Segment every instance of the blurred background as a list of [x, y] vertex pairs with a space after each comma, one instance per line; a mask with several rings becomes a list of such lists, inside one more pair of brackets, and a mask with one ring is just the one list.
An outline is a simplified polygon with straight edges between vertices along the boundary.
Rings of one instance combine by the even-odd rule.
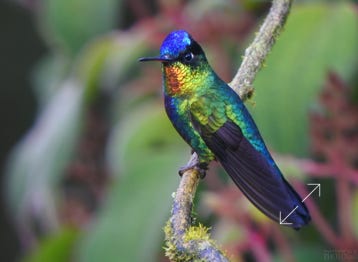
[[[166, 261], [163, 248], [164, 233], [162, 229], [170, 214], [172, 195], [179, 183], [178, 168], [188, 161], [190, 150], [171, 127], [164, 112], [161, 94], [161, 73], [159, 64], [138, 64], [138, 57], [158, 54], [161, 42], [167, 33], [175, 29], [186, 29], [201, 43], [212, 66], [225, 81], [230, 82], [240, 64], [242, 56], [270, 7], [270, 1], [230, 0], [167, 1], [121, 0], [15, 0], [0, 2], [0, 68], [2, 83], [0, 91], [0, 113], [2, 121], [0, 132], [1, 195], [0, 222], [1, 261]], [[196, 220], [212, 228], [212, 235], [234, 261], [358, 261], [358, 1], [295, 1], [286, 26], [254, 83], [256, 90], [253, 98], [246, 103], [283, 173], [303, 197], [314, 189], [308, 183], [321, 183], [320, 198], [317, 190], [305, 201], [312, 215], [312, 223], [298, 232], [278, 225], [264, 217], [245, 199], [216, 163], [212, 164], [209, 173], [200, 185], [195, 206]]]

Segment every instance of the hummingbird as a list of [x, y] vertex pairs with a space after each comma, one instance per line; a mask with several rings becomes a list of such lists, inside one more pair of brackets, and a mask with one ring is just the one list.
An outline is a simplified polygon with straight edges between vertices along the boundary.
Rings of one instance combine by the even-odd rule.
[[[204, 177], [209, 163], [214, 160], [218, 161], [237, 186], [243, 193], [257, 208], [274, 221], [298, 229], [307, 224], [310, 220], [309, 211], [298, 194], [285, 179], [269, 152], [252, 117], [237, 93], [220, 78], [211, 67], [202, 48], [186, 30], [178, 30], [169, 33], [162, 43], [159, 56], [140, 58], [139, 61], [159, 61], [162, 65], [162, 75], [164, 102], [166, 112], [174, 127], [180, 135], [190, 146], [197, 156], [197, 160], [182, 168], [178, 173], [182, 174], [186, 169], [197, 168]], [[281, 223], [284, 218], [285, 223]]]

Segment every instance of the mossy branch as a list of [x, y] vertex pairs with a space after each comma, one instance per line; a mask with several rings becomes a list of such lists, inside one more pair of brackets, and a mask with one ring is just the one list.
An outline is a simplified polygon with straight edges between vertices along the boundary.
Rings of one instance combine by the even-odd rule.
[[273, 0], [271, 8], [259, 31], [251, 44], [246, 50], [241, 65], [233, 79], [229, 84], [230, 87], [235, 90], [244, 102], [253, 92], [253, 82], [258, 72], [261, 68], [267, 56], [275, 42], [285, 23], [289, 13], [292, 2], [292, 0]]
[[[191, 214], [193, 201], [200, 178], [199, 170], [193, 169], [189, 169], [183, 174], [173, 202], [172, 214], [165, 228], [166, 240], [166, 255], [173, 261], [230, 261], [225, 255], [210, 238], [209, 229], [201, 225], [193, 227]], [[251, 45], [247, 48], [241, 65], [232, 81], [229, 85], [238, 93], [242, 100], [249, 98], [253, 91], [253, 82], [264, 61], [272, 47], [276, 39], [284, 25], [291, 6], [292, 0], [273, 0], [272, 6], [265, 20]], [[197, 160], [195, 152], [187, 164], [190, 164]]]
[[[197, 169], [190, 169], [183, 174], [179, 186], [175, 195], [172, 210], [172, 215], [165, 227], [166, 241], [166, 255], [173, 261], [228, 261], [223, 252], [218, 249], [213, 240], [211, 240], [208, 231], [209, 229], [200, 224], [197, 226], [193, 226], [191, 214], [193, 201], [198, 184], [200, 179], [200, 175]], [[195, 152], [187, 164], [191, 164], [198, 159]]]

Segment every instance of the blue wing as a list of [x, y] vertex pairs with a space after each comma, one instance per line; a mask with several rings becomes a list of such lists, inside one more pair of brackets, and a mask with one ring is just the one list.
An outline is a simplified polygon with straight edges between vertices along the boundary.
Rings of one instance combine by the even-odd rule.
[[[270, 218], [278, 222], [282, 221], [288, 214], [289, 216], [284, 222], [296, 229], [297, 229], [307, 224], [310, 220], [310, 215], [305, 205], [301, 202], [301, 198], [284, 178], [276, 165], [271, 165], [263, 155], [257, 150], [252, 145], [245, 137], [239, 127], [231, 121], [228, 121], [213, 134], [205, 134], [205, 127], [201, 128], [204, 141], [222, 165], [226, 171], [248, 199], [259, 209]], [[280, 212], [282, 216], [280, 219]]]

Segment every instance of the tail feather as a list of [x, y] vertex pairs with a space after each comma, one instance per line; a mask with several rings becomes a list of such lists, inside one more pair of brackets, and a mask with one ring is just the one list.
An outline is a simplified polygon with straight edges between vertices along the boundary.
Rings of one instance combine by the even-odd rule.
[[272, 165], [260, 152], [255, 149], [242, 133], [240, 128], [232, 122], [228, 121], [218, 130], [213, 134], [204, 136], [204, 140], [228, 174], [248, 199], [259, 209], [270, 218], [278, 222], [297, 229], [307, 224], [310, 220], [310, 216], [307, 208], [299, 196], [289, 183], [285, 180], [280, 171], [275, 164]]

